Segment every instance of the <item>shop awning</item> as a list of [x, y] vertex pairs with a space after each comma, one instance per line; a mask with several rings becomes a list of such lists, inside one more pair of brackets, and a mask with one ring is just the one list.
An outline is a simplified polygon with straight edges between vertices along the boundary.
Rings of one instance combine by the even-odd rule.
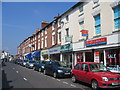
[[32, 53], [32, 57], [40, 57], [40, 51], [37, 51]]
[[30, 60], [32, 60], [31, 55], [31, 53], [30, 53], [25, 56], [25, 57]]

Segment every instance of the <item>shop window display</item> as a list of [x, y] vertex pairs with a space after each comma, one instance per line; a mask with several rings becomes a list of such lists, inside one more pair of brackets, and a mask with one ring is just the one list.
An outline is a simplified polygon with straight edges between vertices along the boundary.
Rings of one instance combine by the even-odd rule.
[[120, 49], [113, 49], [109, 50], [106, 50], [106, 65], [109, 69], [110, 71], [114, 72], [118, 73], [116, 72], [120, 73]]

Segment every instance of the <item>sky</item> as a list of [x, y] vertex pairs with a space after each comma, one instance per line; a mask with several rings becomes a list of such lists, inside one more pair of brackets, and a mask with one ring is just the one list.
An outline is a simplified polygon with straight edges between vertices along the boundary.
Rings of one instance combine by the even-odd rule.
[[59, 12], [61, 14], [68, 10], [69, 8], [76, 4], [76, 2], [2, 2], [2, 49], [8, 52], [13, 55], [17, 55], [17, 48], [23, 40], [30, 36], [35, 32], [37, 28], [41, 28], [41, 22], [44, 21], [51, 22], [55, 16], [57, 16]]

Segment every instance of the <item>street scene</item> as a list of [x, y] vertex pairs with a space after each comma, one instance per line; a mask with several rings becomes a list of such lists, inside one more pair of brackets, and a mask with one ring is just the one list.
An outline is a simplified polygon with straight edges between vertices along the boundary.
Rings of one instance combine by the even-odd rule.
[[3, 20], [2, 43], [2, 50], [0, 50], [0, 61], [1, 65], [0, 69], [0, 73], [2, 77], [0, 77], [2, 83], [0, 84], [1, 89], [25, 89], [29, 88], [36, 89], [36, 88], [41, 89], [45, 88], [48, 89], [52, 88], [59, 89], [57, 88], [64, 89], [94, 90], [102, 90], [106, 89], [111, 90], [111, 89], [120, 90], [120, 29], [120, 0], [111, 0], [113, 1], [105, 0], [107, 1], [101, 0], [81, 0], [77, 2], [10, 2], [12, 3], [6, 2], [2, 2], [2, 10]]

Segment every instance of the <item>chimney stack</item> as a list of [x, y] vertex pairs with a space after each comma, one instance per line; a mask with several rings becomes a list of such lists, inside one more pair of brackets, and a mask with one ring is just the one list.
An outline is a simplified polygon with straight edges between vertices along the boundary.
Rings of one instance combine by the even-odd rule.
[[42, 21], [42, 26], [41, 24], [42, 28], [46, 27], [49, 23], [45, 21]]

